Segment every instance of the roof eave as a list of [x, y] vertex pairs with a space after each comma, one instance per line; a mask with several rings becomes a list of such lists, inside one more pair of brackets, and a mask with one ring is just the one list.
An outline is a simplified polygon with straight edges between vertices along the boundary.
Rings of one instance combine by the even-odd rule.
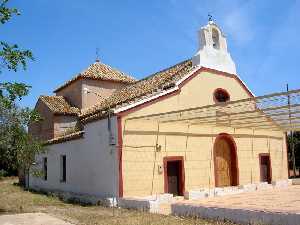
[[169, 89], [165, 90], [161, 92], [156, 95], [154, 95], [150, 97], [136, 102], [126, 106], [122, 107], [118, 109], [114, 110], [114, 113], [120, 113], [124, 111], [126, 111], [130, 109], [138, 106], [147, 102], [151, 101], [155, 99], [171, 93], [178, 90], [181, 83], [187, 79], [189, 77], [200, 69], [199, 67], [196, 67], [185, 76], [181, 79], [175, 83], [175, 86]]
[[107, 79], [92, 77], [79, 76], [77, 77], [63, 85], [54, 90], [53, 93], [56, 93], [67, 87], [73, 83], [81, 79], [94, 80], [104, 81], [108, 81], [117, 83], [132, 84], [138, 81], [125, 81], [113, 79]]
[[43, 144], [45, 145], [49, 145], [61, 143], [73, 140], [79, 139], [85, 137], [83, 136], [85, 132], [83, 131], [79, 131], [66, 135], [58, 137], [48, 140]]
[[[196, 73], [202, 69], [204, 70], [209, 68], [198, 66], [193, 69], [186, 75], [182, 78], [176, 82], [174, 87], [167, 90], [165, 90], [155, 95], [151, 96], [150, 97], [133, 103], [117, 109], [114, 109], [114, 114], [119, 114], [126, 111], [136, 107], [138, 106], [154, 100], [163, 96], [171, 93], [180, 89], [180, 86], [184, 84], [192, 75]], [[92, 115], [85, 116], [82, 120], [85, 122], [89, 122], [91, 117], [92, 119], [90, 120], [95, 120], [100, 118], [104, 118], [107, 116], [103, 115], [99, 117], [100, 112], [97, 113]], [[254, 95], [250, 90], [240, 78], [240, 77], [235, 74], [230, 74], [226, 73], [227, 75], [234, 76], [237, 78], [249, 93], [250, 95], [254, 96]], [[213, 70], [221, 73], [225, 72]]]

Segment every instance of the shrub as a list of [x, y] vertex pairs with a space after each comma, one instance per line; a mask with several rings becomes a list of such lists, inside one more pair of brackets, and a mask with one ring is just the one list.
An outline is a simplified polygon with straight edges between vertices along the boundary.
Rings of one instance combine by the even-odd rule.
[[5, 170], [1, 169], [0, 172], [0, 180], [4, 178], [4, 177], [8, 175], [8, 174]]

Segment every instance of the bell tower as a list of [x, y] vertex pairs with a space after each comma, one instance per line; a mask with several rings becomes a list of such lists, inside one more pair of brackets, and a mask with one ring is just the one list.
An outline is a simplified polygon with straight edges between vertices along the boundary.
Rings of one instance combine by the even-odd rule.
[[236, 74], [236, 67], [227, 49], [227, 42], [225, 36], [221, 30], [214, 21], [210, 17], [207, 25], [203, 27], [198, 31], [198, 35], [199, 47], [198, 52], [194, 56], [192, 60], [194, 66], [200, 66], [209, 68], [232, 74]]

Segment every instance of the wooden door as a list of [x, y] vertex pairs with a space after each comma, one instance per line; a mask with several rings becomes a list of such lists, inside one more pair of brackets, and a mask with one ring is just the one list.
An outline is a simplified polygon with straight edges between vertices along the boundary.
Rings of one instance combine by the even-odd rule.
[[231, 183], [232, 172], [231, 170], [232, 166], [231, 149], [230, 145], [227, 140], [223, 138], [224, 139], [220, 139], [216, 142], [215, 151], [215, 166], [216, 186], [221, 187], [227, 186], [231, 186], [232, 181]]
[[164, 157], [163, 161], [164, 163], [164, 189], [165, 193], [171, 193], [176, 196], [178, 195], [181, 196], [184, 194], [185, 179], [184, 172], [184, 160], [182, 156], [167, 156], [169, 157]]
[[180, 191], [179, 189], [180, 177], [179, 171], [180, 169], [180, 161], [172, 161], [167, 163], [167, 169], [168, 189], [168, 193], [172, 193], [174, 196], [178, 196]]

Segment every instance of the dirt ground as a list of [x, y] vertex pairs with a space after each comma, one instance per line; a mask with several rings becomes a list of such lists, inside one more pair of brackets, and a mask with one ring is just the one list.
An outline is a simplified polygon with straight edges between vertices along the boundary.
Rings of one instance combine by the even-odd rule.
[[[9, 180], [0, 181], [0, 218], [4, 216], [4, 220], [7, 215], [12, 215], [16, 220], [20, 213], [45, 213], [55, 218], [60, 219], [68, 223], [82, 225], [80, 224], [89, 225], [138, 225], [235, 225], [230, 222], [221, 222], [210, 220], [191, 218], [183, 218], [172, 216], [168, 216], [135, 211], [134, 210], [116, 209], [113, 211], [112, 209], [99, 206], [85, 206], [63, 202], [56, 197], [25, 191], [13, 183], [17, 182], [17, 179], [7, 179]], [[32, 220], [30, 224], [30, 225], [34, 224]], [[1, 225], [7, 224], [0, 222]], [[49, 225], [44, 223], [43, 225]]]

